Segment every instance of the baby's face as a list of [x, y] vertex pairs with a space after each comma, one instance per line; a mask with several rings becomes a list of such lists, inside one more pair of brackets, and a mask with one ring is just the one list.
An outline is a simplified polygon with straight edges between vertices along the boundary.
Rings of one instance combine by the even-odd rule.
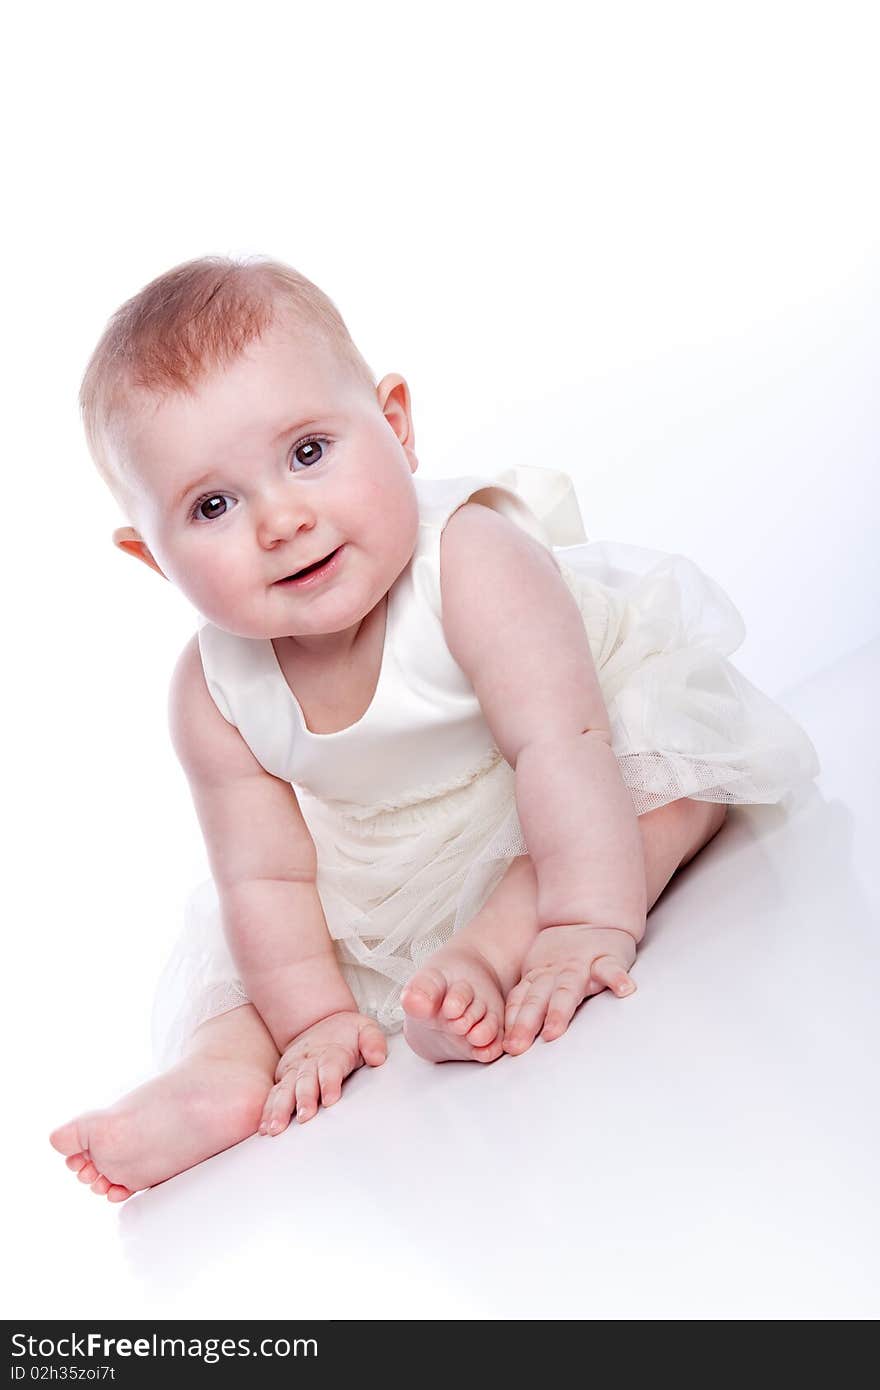
[[[411, 559], [417, 534], [418, 510], [412, 475], [416, 467], [406, 389], [400, 377], [386, 377], [375, 393], [331, 345], [309, 330], [278, 322], [227, 369], [207, 377], [195, 394], [149, 399], [128, 423], [114, 453], [132, 501], [134, 525], [163, 573], [182, 590], [201, 613], [218, 627], [245, 637], [314, 636], [351, 629], [379, 602]], [[292, 583], [289, 576], [338, 550], [332, 569], [311, 583]]]

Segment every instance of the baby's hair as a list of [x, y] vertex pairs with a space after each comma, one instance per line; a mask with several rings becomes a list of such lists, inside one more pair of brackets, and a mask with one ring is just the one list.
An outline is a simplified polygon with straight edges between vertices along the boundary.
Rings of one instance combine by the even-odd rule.
[[183, 263], [153, 280], [112, 315], [90, 359], [78, 394], [88, 446], [99, 472], [119, 501], [123, 489], [109, 458], [105, 442], [112, 426], [129, 412], [138, 397], [161, 396], [174, 392], [190, 394], [211, 371], [229, 365], [287, 309], [296, 323], [315, 328], [372, 389], [375, 385], [372, 372], [355, 346], [335, 305], [318, 287], [294, 269], [269, 258], [257, 257], [240, 260], [212, 255]]

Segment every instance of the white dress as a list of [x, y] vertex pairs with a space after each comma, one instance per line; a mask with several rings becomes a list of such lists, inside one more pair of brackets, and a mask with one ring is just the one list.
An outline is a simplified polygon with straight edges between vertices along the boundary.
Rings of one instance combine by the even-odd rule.
[[[728, 803], [773, 803], [820, 770], [813, 744], [788, 714], [746, 680], [727, 659], [746, 635], [740, 614], [718, 585], [685, 557], [616, 543], [587, 542], [571, 480], [556, 470], [521, 467], [487, 478], [413, 479], [421, 518], [414, 555], [389, 592], [383, 657], [375, 696], [361, 720], [340, 732], [313, 734], [279, 667], [271, 641], [237, 637], [206, 623], [198, 633], [206, 681], [214, 701], [270, 773], [292, 784], [317, 848], [319, 894], [339, 963], [360, 1008], [390, 1032], [402, 1026], [401, 989], [417, 968], [479, 909], [513, 858], [527, 852], [515, 808], [513, 771], [495, 745], [472, 687], [448, 650], [441, 622], [440, 541], [444, 524], [460, 505], [476, 495], [553, 550], [564, 579], [579, 605], [610, 719], [613, 749], [638, 815], [681, 797]], [[167, 1065], [199, 1023], [248, 1001], [223, 936], [216, 890], [208, 880], [190, 898], [183, 933], [160, 982], [154, 1014], [154, 1040], [160, 1064]]]

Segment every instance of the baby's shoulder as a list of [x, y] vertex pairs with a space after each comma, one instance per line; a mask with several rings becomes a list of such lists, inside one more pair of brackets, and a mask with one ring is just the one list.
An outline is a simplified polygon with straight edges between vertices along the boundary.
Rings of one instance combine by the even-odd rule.
[[477, 494], [465, 500], [449, 516], [442, 530], [440, 541], [441, 577], [444, 581], [447, 574], [453, 567], [470, 565], [475, 553], [482, 556], [487, 548], [507, 550], [524, 542], [533, 543], [509, 517], [494, 509], [488, 499], [480, 499]]
[[203, 668], [197, 631], [186, 642], [176, 662], [170, 680], [168, 698], [168, 709], [172, 735], [191, 721], [218, 713], [208, 689]]
[[189, 773], [208, 773], [224, 761], [241, 759], [245, 746], [237, 730], [220, 710], [208, 686], [203, 665], [198, 631], [188, 639], [179, 656], [171, 676], [168, 700], [169, 729], [173, 746], [181, 763]]
[[178, 657], [171, 675], [169, 690], [169, 711], [179, 711], [189, 706], [195, 698], [197, 702], [202, 686], [210, 699], [205, 681], [197, 631], [187, 641]]
[[483, 600], [497, 593], [500, 587], [509, 592], [526, 589], [538, 572], [543, 573], [548, 562], [559, 570], [552, 552], [508, 515], [475, 497], [463, 503], [450, 518], [442, 533], [440, 548], [440, 584], [445, 619], [450, 603], [465, 609], [481, 607]]

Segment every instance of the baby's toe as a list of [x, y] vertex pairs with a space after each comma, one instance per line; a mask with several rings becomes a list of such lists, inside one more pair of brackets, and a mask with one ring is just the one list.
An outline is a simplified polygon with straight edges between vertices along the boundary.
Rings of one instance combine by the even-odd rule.
[[460, 1021], [475, 999], [475, 992], [473, 987], [468, 981], [460, 980], [450, 986], [447, 991], [441, 1007], [441, 1016], [445, 1019], [451, 1021]]
[[[74, 1120], [59, 1127], [50, 1134], [49, 1139], [50, 1144], [62, 1155], [76, 1156], [82, 1151], [83, 1141], [80, 1137], [78, 1123]], [[87, 1137], [84, 1142], [88, 1143]]]
[[486, 999], [474, 998], [462, 1015], [450, 1021], [449, 1026], [451, 1031], [462, 1037], [466, 1034], [485, 1017], [487, 1010]]
[[494, 1012], [487, 1012], [483, 1018], [472, 1026], [467, 1035], [467, 1039], [474, 1047], [481, 1048], [487, 1047], [494, 1042], [499, 1033], [500, 1027], [500, 1020]]
[[435, 1016], [447, 993], [447, 980], [439, 970], [433, 967], [426, 967], [418, 972], [406, 986], [401, 996], [402, 1005], [406, 1013], [415, 1018], [429, 1018]]
[[492, 1042], [484, 1046], [473, 1046], [472, 1053], [473, 1060], [483, 1064], [488, 1064], [498, 1060], [504, 1053], [503, 1038], [500, 1029]]

